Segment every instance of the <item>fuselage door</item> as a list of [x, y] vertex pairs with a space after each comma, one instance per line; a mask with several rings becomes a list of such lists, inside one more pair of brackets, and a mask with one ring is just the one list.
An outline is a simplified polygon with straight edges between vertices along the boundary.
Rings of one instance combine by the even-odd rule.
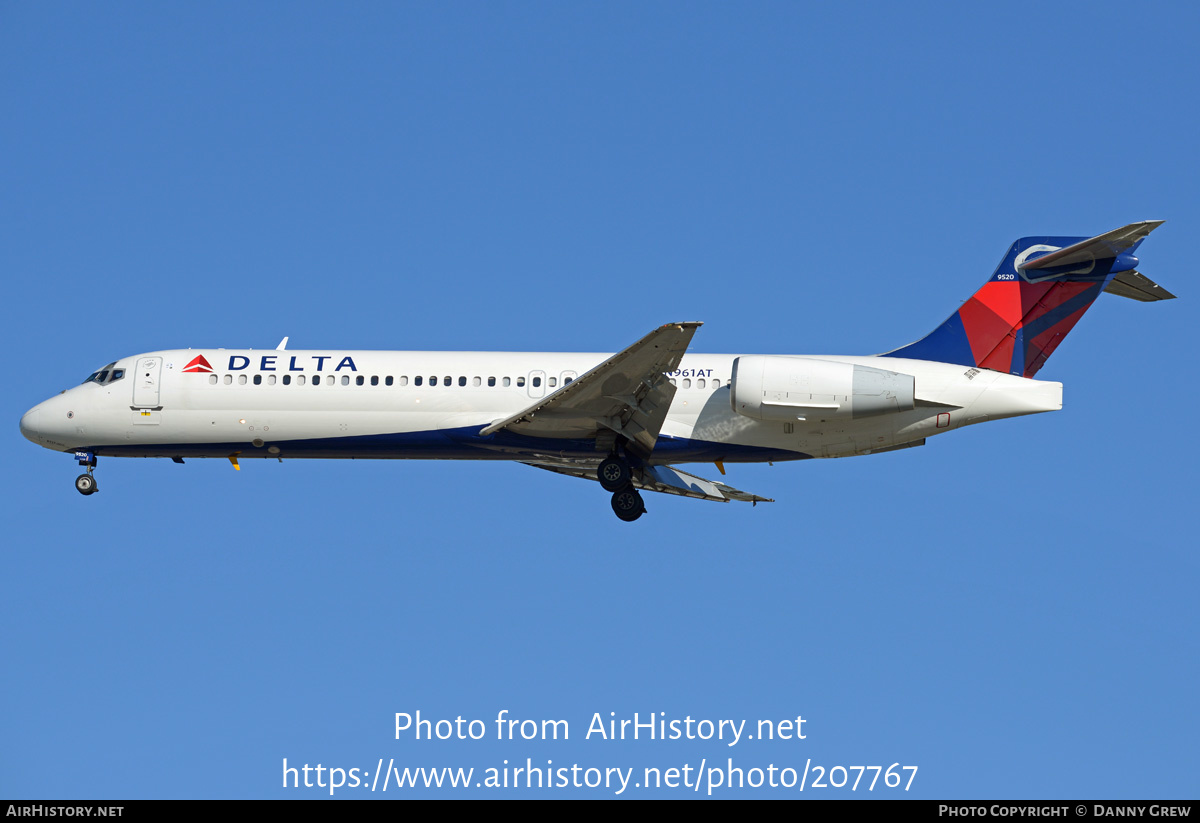
[[133, 405], [140, 408], [155, 408], [160, 405], [159, 396], [160, 373], [163, 360], [157, 356], [137, 359], [133, 383]]
[[546, 372], [538, 370], [530, 372], [528, 378], [529, 379], [528, 386], [529, 396], [534, 398], [541, 397], [545, 394], [546, 386]]

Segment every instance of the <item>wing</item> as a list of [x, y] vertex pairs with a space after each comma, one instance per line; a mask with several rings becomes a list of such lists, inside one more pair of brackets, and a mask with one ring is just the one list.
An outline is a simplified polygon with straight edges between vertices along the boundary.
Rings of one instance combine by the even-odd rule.
[[[739, 490], [720, 482], [707, 480], [670, 466], [646, 466], [633, 470], [632, 483], [638, 490], [659, 492], [701, 499], [722, 502], [733, 500], [744, 502], [774, 502], [773, 500]], [[597, 481], [596, 461], [564, 462], [527, 462], [526, 465], [571, 476]]]
[[630, 449], [642, 457], [648, 456], [653, 449], [676, 390], [665, 374], [676, 370], [700, 322], [683, 322], [664, 325], [571, 382], [513, 416], [492, 423], [479, 432], [483, 437], [504, 429], [522, 435], [550, 438], [588, 438], [612, 431], [627, 438]]

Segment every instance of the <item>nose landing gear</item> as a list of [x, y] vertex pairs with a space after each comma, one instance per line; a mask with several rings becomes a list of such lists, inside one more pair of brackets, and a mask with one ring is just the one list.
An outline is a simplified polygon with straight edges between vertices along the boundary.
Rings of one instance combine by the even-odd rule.
[[76, 458], [80, 466], [86, 467], [86, 473], [79, 475], [75, 480], [75, 486], [78, 491], [85, 496], [93, 494], [98, 490], [98, 487], [93, 472], [97, 462], [95, 455], [90, 452], [76, 452]]
[[85, 496], [95, 493], [98, 487], [94, 478], [89, 469], [89, 473], [85, 473], [78, 476], [75, 481], [75, 486], [78, 491]]

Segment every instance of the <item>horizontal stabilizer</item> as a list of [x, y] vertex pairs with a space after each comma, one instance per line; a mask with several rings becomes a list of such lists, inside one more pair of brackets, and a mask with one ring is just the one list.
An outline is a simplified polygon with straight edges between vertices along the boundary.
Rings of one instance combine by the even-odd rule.
[[1061, 274], [1073, 268], [1091, 268], [1096, 261], [1117, 258], [1133, 249], [1164, 221], [1159, 220], [1134, 223], [1047, 253], [1041, 256], [1018, 263], [1017, 268], [1032, 282], [1036, 280], [1038, 274]]
[[1118, 273], [1106, 286], [1104, 292], [1143, 302], [1152, 302], [1160, 300], [1173, 299], [1177, 297], [1136, 270]]

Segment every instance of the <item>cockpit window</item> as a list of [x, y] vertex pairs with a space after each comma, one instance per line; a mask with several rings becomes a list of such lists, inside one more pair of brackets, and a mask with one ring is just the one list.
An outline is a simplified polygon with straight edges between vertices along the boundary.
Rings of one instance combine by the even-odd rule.
[[100, 384], [111, 383], [121, 379], [125, 376], [125, 370], [114, 368], [115, 362], [109, 364], [98, 371], [91, 374], [83, 383], [94, 382]]

